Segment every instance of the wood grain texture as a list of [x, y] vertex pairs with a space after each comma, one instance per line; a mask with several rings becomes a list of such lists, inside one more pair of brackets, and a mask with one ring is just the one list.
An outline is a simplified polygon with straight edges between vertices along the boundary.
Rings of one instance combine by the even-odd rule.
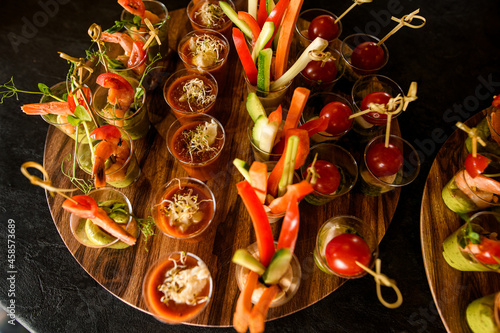
[[[146, 252], [144, 239], [140, 238], [136, 246], [124, 250], [94, 249], [81, 246], [72, 236], [69, 226], [69, 214], [60, 208], [64, 198], [47, 196], [48, 202], [54, 222], [63, 240], [74, 257], [89, 274], [106, 289], [125, 302], [147, 313], [141, 293], [142, 281], [146, 271], [157, 259], [171, 252], [181, 250], [197, 254], [208, 266], [214, 279], [214, 295], [206, 310], [191, 324], [207, 326], [230, 326], [239, 291], [235, 279], [235, 266], [230, 259], [237, 248], [245, 248], [256, 241], [249, 215], [237, 194], [235, 184], [243, 179], [231, 162], [236, 157], [248, 161], [253, 160], [250, 144], [247, 138], [246, 127], [250, 120], [245, 108], [247, 92], [237, 54], [232, 50], [225, 84], [226, 89], [219, 94], [216, 106], [216, 116], [224, 126], [227, 138], [220, 161], [220, 169], [217, 175], [206, 183], [215, 194], [217, 205], [215, 218], [204, 240], [198, 243], [189, 243], [169, 238], [159, 232], [148, 241]], [[401, 189], [376, 197], [365, 197], [356, 189], [324, 206], [318, 207], [302, 202], [300, 206], [301, 224], [295, 253], [301, 264], [303, 278], [298, 292], [288, 304], [269, 310], [268, 320], [288, 315], [316, 302], [340, 287], [347, 280], [327, 275], [316, 268], [312, 255], [317, 232], [322, 223], [329, 218], [338, 215], [356, 215], [372, 225], [380, 243], [395, 212]], [[142, 170], [140, 178], [131, 186], [121, 190], [131, 201], [135, 215], [144, 217], [151, 214], [152, 199], [157, 189], [172, 178], [188, 176], [168, 153], [165, 140], [167, 129], [174, 119], [163, 98], [162, 88], [159, 84], [157, 88], [149, 91], [147, 100], [152, 127], [145, 138], [135, 141], [137, 157]], [[72, 188], [71, 182], [60, 172], [61, 162], [72, 152], [74, 142], [57, 129], [49, 128], [45, 149], [44, 164], [55, 187]], [[175, 50], [178, 41], [190, 28], [184, 9], [171, 12], [169, 40], [170, 47]], [[163, 82], [175, 69], [183, 66], [175, 51], [171, 52], [167, 58], [164, 71], [155, 74], [155, 78]], [[276, 240], [281, 222], [271, 226]], [[392, 130], [400, 132], [396, 121]], [[83, 172], [78, 171], [78, 176], [89, 178]]]
[[[444, 240], [464, 223], [459, 216], [447, 208], [442, 199], [441, 194], [442, 189], [458, 170], [465, 160], [467, 153], [464, 143], [468, 134], [458, 129], [447, 140], [437, 155], [429, 173], [424, 191], [421, 208], [421, 241], [426, 273], [433, 296], [443, 322], [449, 333], [470, 332], [465, 315], [466, 309], [469, 303], [478, 298], [491, 294], [500, 290], [500, 274], [489, 272], [463, 272], [456, 270], [447, 264], [442, 255], [442, 244]], [[487, 109], [464, 122], [471, 127], [476, 126], [486, 115]]]

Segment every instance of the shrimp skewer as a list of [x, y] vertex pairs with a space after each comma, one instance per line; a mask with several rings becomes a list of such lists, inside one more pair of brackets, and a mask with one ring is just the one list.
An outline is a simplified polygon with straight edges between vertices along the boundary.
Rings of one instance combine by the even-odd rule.
[[96, 83], [105, 88], [108, 88], [107, 102], [113, 106], [111, 107], [107, 107], [101, 110], [101, 111], [110, 118], [117, 119], [112, 123], [116, 126], [123, 127], [123, 119], [126, 113], [129, 109], [134, 100], [134, 90], [129, 82], [118, 74], [110, 73], [103, 73], [97, 77]]
[[136, 241], [136, 238], [132, 236], [120, 226], [120, 225], [110, 218], [104, 210], [98, 206], [94, 199], [85, 195], [73, 196], [71, 199], [66, 199], [63, 203], [62, 208], [82, 218], [89, 219], [99, 227], [111, 235], [117, 238], [121, 241], [131, 246], [135, 245]]
[[55, 102], [40, 103], [26, 104], [21, 107], [22, 111], [29, 115], [42, 115], [53, 114], [65, 116], [69, 115], [73, 115], [73, 113], [69, 107], [68, 102], [64, 102], [54, 101]]
[[479, 175], [473, 178], [469, 174], [466, 170], [458, 172], [455, 177], [455, 181], [458, 188], [472, 200], [477, 206], [480, 209], [486, 208], [490, 206], [490, 203], [494, 203], [497, 201], [500, 194], [500, 183], [497, 181], [482, 175]]
[[[142, 0], [118, 0], [118, 3], [126, 10], [133, 15], [141, 17], [141, 25], [145, 24], [143, 19], [148, 18], [153, 25], [158, 23], [162, 20], [155, 14], [150, 11], [145, 9], [145, 6]], [[141, 29], [141, 31], [143, 30], [145, 29]]]

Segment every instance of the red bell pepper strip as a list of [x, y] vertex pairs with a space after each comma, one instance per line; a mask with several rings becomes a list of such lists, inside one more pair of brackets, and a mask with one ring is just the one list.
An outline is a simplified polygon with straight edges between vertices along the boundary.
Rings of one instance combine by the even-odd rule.
[[306, 195], [310, 193], [314, 190], [311, 184], [305, 180], [304, 180], [299, 183], [290, 185], [287, 186], [287, 191], [284, 196], [276, 198], [269, 204], [269, 208], [271, 209], [271, 213], [276, 214], [282, 213], [282, 212], [286, 211], [288, 206], [290, 202], [294, 200], [299, 201], [303, 199]]
[[241, 197], [244, 204], [251, 218], [256, 235], [257, 242], [260, 260], [263, 265], [267, 267], [269, 264], [275, 252], [273, 236], [270, 224], [266, 213], [263, 206], [250, 183], [246, 181], [242, 181], [236, 185], [238, 193]]
[[284, 14], [289, 4], [289, 0], [280, 0], [269, 14], [268, 19], [267, 17], [266, 21], [270, 21], [274, 23], [274, 27], [275, 27], [274, 31], [273, 36], [266, 45], [265, 48], [267, 48], [271, 47], [271, 44], [276, 34], [279, 30], [279, 27], [281, 23]]
[[254, 44], [258, 37], [261, 31], [261, 28], [254, 17], [248, 13], [243, 11], [239, 11], [238, 14], [238, 18], [246, 23], [250, 27], [252, 34], [252, 44]]
[[277, 250], [283, 248], [290, 248], [291, 253], [293, 254], [298, 235], [299, 227], [299, 214], [298, 203], [297, 199], [294, 195], [293, 198], [289, 202], [283, 222], [278, 242]]
[[[94, 199], [86, 195], [78, 195], [71, 198], [74, 200], [67, 199], [63, 202], [62, 206], [65, 210], [82, 218], [87, 219], [94, 219], [96, 216], [99, 207]], [[76, 201], [77, 203], [73, 202]]]
[[[285, 136], [285, 152], [289, 136], [295, 135], [299, 137], [299, 143], [296, 158], [295, 165], [295, 169], [299, 168], [304, 164], [308, 154], [309, 154], [309, 137], [307, 131], [295, 128], [293, 128], [286, 131]], [[286, 155], [284, 153], [280, 159], [275, 166], [268, 179], [268, 187], [267, 192], [276, 198], [278, 192], [279, 184], [284, 168]]]
[[[326, 130], [328, 126], [328, 119], [325, 117], [319, 117], [319, 118], [311, 120], [302, 125], [297, 128], [305, 130], [308, 132], [308, 136], [311, 137], [315, 134], [322, 132]], [[285, 142], [284, 140], [280, 140], [273, 148], [272, 153], [275, 154], [282, 154], [284, 150]]]
[[233, 28], [233, 34], [232, 34], [235, 47], [239, 57], [244, 70], [249, 81], [255, 87], [257, 83], [257, 68], [254, 62], [253, 62], [251, 54], [246, 43], [245, 38], [242, 32], [237, 28]]
[[267, 11], [267, 7], [266, 0], [261, 0], [259, 1], [259, 5], [258, 12], [257, 21], [260, 27], [262, 28], [267, 19], [268, 15]]

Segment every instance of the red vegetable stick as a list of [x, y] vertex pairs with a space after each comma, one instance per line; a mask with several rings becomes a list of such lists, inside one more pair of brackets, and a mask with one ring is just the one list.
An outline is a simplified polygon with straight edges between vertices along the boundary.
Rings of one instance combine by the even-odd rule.
[[281, 124], [282, 120], [282, 108], [280, 104], [277, 109], [269, 114], [268, 118], [268, 122], [270, 123], [272, 122], [276, 122], [279, 124]]
[[303, 199], [309, 193], [313, 192], [313, 188], [311, 184], [305, 180], [304, 180], [299, 183], [290, 185], [287, 186], [287, 192], [281, 197], [276, 198], [270, 203], [269, 208], [271, 209], [271, 213], [276, 214], [282, 213], [287, 210], [290, 201], [299, 201]]
[[279, 238], [278, 243], [277, 249], [285, 248], [289, 248], [293, 255], [293, 253], [298, 236], [299, 226], [299, 211], [297, 198], [293, 195], [293, 199], [289, 201], [289, 204], [286, 210], [286, 213], [283, 221]]
[[265, 201], [267, 189], [267, 166], [265, 163], [254, 161], [251, 166], [249, 170], [249, 175], [252, 187], [253, 187], [262, 205]]
[[[299, 144], [295, 164], [295, 169], [299, 168], [304, 164], [306, 159], [309, 152], [309, 137], [307, 131], [299, 129], [293, 128], [295, 129], [290, 129], [285, 132], [285, 152], [289, 136], [295, 135], [299, 137]], [[277, 196], [279, 186], [279, 182], [283, 172], [285, 161], [286, 156], [287, 155], [283, 154], [280, 159], [275, 166], [273, 170], [268, 178], [268, 184], [267, 193], [272, 195], [273, 197]]]
[[[325, 116], [309, 121], [302, 125], [297, 128], [305, 130], [308, 132], [308, 136], [311, 137], [315, 134], [326, 130], [328, 126], [328, 120]], [[284, 150], [285, 142], [284, 140], [281, 140], [273, 147], [272, 152], [274, 154], [282, 154]]]
[[275, 72], [274, 79], [276, 80], [282, 76], [286, 70], [287, 66], [290, 47], [294, 34], [295, 25], [297, 21], [303, 2], [303, 0], [291, 0], [286, 12], [282, 21], [277, 49], [276, 52], [275, 68]]
[[235, 46], [237, 52], [241, 62], [244, 70], [250, 83], [255, 86], [257, 83], [257, 69], [255, 64], [252, 59], [251, 54], [246, 43], [245, 38], [243, 34], [240, 29], [233, 27], [233, 39]]
[[259, 1], [259, 5], [258, 12], [257, 21], [260, 27], [262, 28], [268, 16], [266, 0], [261, 0]]
[[263, 265], [267, 267], [269, 264], [275, 252], [274, 243], [272, 232], [266, 213], [262, 204], [256, 194], [255, 191], [248, 181], [242, 181], [236, 185], [237, 187], [238, 193], [241, 197], [244, 204], [251, 218], [256, 235], [260, 260]]
[[256, 305], [253, 308], [250, 316], [249, 327], [251, 333], [264, 332], [265, 324], [266, 319], [269, 308], [272, 301], [276, 295], [278, 293], [279, 289], [278, 285], [273, 285], [264, 290], [264, 291]]
[[265, 48], [267, 48], [271, 47], [271, 44], [276, 34], [279, 30], [283, 16], [289, 4], [289, 0], [280, 0], [269, 14], [268, 19], [267, 17], [266, 21], [270, 21], [274, 23], [274, 28], [275, 26], [274, 32], [272, 37], [266, 45]]
[[252, 44], [254, 44], [258, 37], [261, 31], [261, 29], [259, 25], [254, 17], [248, 13], [243, 11], [238, 11], [238, 18], [248, 24], [252, 33]]
[[297, 87], [294, 91], [285, 123], [283, 129], [283, 134], [289, 129], [298, 127], [297, 126], [300, 118], [310, 93], [309, 89], [302, 87]]
[[238, 299], [234, 315], [233, 316], [233, 325], [236, 331], [242, 333], [247, 332], [250, 316], [252, 309], [252, 300], [251, 302], [253, 292], [257, 285], [258, 279], [259, 277], [257, 273], [250, 271], [245, 285]]

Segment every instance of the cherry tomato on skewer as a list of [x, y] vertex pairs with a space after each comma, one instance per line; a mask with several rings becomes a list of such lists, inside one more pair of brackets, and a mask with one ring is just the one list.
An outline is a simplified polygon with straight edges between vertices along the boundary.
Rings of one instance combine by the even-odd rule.
[[[316, 184], [313, 184], [313, 188], [317, 191], [324, 194], [333, 194], [338, 188], [340, 184], [341, 178], [340, 173], [338, 169], [333, 163], [323, 160], [317, 160], [314, 165], [316, 173], [320, 176], [316, 180]], [[312, 163], [306, 168], [308, 169], [311, 167]]]
[[324, 116], [329, 119], [329, 123], [326, 132], [332, 135], [335, 135], [343, 133], [349, 129], [353, 123], [353, 119], [348, 119], [352, 114], [351, 108], [345, 104], [341, 102], [331, 102], [324, 106], [320, 113], [320, 117]]
[[382, 47], [377, 45], [375, 42], [363, 42], [355, 47], [352, 53], [351, 58], [351, 64], [356, 67], [360, 69], [367, 70], [373, 70], [381, 68], [384, 64], [386, 60], [385, 52]]
[[[392, 96], [386, 92], [379, 91], [377, 92], [373, 92], [369, 94], [364, 97], [361, 103], [361, 110], [363, 111], [369, 109], [369, 105], [372, 103], [377, 104], [386, 105], [393, 96]], [[386, 123], [387, 115], [376, 112], [368, 112], [367, 116], [363, 115], [364, 119], [373, 124], [380, 125]]]
[[325, 254], [327, 262], [331, 269], [340, 274], [348, 276], [352, 276], [357, 275], [363, 272], [363, 269], [356, 264], [356, 260], [365, 266], [369, 266], [372, 255], [369, 246], [363, 238], [355, 234], [348, 233], [344, 233], [333, 238], [326, 246]]
[[465, 168], [471, 177], [474, 178], [480, 174], [486, 169], [488, 165], [491, 160], [488, 158], [482, 155], [477, 154], [475, 158], [472, 153], [467, 156], [467, 157], [464, 163], [465, 167]]
[[339, 31], [339, 27], [335, 22], [335, 18], [330, 15], [320, 15], [313, 19], [308, 29], [308, 33], [309, 39], [313, 40], [317, 37], [320, 37], [328, 41], [330, 41], [338, 37]]
[[377, 177], [381, 177], [390, 176], [395, 174], [402, 168], [404, 160], [403, 155], [400, 150], [394, 144], [389, 143], [388, 147], [385, 147], [385, 143], [381, 142], [370, 147], [366, 155], [366, 162], [368, 167], [373, 174]]
[[302, 71], [302, 74], [313, 81], [328, 82], [335, 80], [337, 73], [337, 68], [334, 59], [331, 58], [326, 61], [327, 62], [311, 60]]

